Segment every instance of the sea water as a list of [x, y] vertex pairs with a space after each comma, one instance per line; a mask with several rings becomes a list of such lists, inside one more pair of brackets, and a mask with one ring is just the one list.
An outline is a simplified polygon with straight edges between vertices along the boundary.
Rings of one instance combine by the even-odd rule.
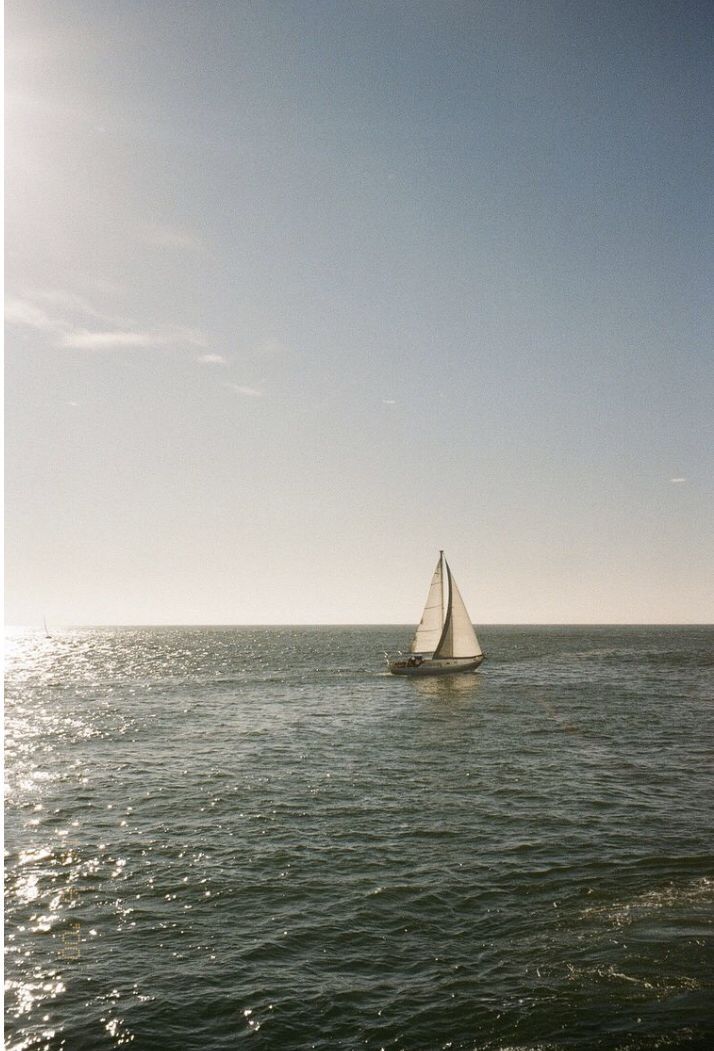
[[6, 687], [6, 1032], [8, 1049], [234, 1049], [524, 1049], [702, 1049], [714, 1047], [712, 944], [712, 717], [714, 632], [711, 628], [531, 627], [485, 628], [479, 634], [489, 658], [477, 674], [423, 680], [386, 675], [382, 651], [405, 647], [409, 628], [371, 627], [88, 629], [10, 634]]

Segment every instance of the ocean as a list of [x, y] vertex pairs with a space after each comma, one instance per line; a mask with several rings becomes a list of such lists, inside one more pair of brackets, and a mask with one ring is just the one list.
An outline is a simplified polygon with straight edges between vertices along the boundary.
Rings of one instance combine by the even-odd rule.
[[128, 1044], [137, 1051], [360, 1049], [491, 1051], [708, 1049], [714, 1047], [712, 784], [714, 629], [710, 627], [487, 627], [478, 631], [488, 658], [478, 673], [445, 679], [411, 679], [386, 675], [382, 651], [406, 647], [411, 628], [373, 627], [110, 628], [10, 632], [6, 668], [6, 1045], [9, 1050], [107, 1051]]

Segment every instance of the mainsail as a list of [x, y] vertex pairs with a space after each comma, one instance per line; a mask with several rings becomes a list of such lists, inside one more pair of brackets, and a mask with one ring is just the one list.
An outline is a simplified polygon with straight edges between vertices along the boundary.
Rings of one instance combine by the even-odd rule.
[[448, 604], [442, 633], [433, 654], [433, 659], [444, 658], [459, 658], [480, 656], [482, 651], [466, 608], [455, 581], [451, 573], [448, 563], [445, 563], [449, 592]]
[[439, 643], [443, 630], [446, 606], [444, 602], [443, 589], [443, 566], [444, 560], [442, 551], [433, 575], [422, 617], [410, 646], [410, 652], [415, 653], [433, 653]]

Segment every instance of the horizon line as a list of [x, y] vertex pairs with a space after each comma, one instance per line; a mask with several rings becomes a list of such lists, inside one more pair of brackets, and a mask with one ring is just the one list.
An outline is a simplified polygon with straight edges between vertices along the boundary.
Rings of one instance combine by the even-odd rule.
[[[380, 627], [413, 629], [414, 622], [354, 622], [350, 621], [330, 622], [304, 621], [292, 622], [165, 622], [94, 622], [56, 623], [51, 626], [58, 630], [81, 628], [281, 628], [311, 627], [318, 628]], [[473, 624], [477, 630], [501, 627], [714, 627], [714, 621], [498, 621]], [[27, 629], [40, 631], [45, 630], [41, 624], [14, 624], [4, 623], [5, 630]]]

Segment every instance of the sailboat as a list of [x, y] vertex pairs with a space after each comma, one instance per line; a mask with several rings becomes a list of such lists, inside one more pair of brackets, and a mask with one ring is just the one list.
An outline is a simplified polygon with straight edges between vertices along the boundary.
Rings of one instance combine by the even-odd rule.
[[409, 675], [426, 675], [449, 674], [474, 671], [483, 661], [484, 655], [462, 598], [442, 550], [433, 575], [422, 617], [410, 645], [410, 656], [388, 660], [389, 671], [394, 674]]

